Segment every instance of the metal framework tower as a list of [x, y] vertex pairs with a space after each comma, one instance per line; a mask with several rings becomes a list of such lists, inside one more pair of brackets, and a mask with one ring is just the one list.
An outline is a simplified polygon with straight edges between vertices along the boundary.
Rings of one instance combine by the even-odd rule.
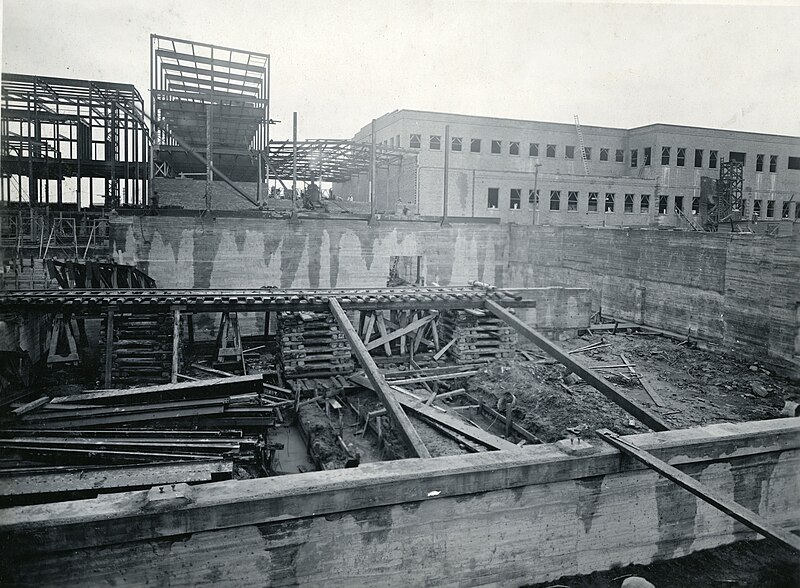
[[716, 182], [716, 200], [709, 208], [707, 224], [711, 226], [706, 230], [718, 230], [720, 223], [731, 222], [731, 231], [734, 231], [736, 222], [741, 220], [742, 214], [743, 170], [743, 163], [734, 160], [728, 161], [721, 160], [719, 177]]

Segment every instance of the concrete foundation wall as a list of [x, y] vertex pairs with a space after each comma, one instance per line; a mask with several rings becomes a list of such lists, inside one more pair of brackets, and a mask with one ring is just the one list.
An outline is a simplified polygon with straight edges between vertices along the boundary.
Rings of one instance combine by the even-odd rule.
[[[277, 286], [285, 288], [385, 287], [391, 256], [420, 257], [427, 284], [460, 285], [476, 279], [503, 287], [541, 287], [591, 288], [591, 309], [602, 308], [604, 314], [718, 342], [730, 350], [800, 378], [800, 235], [782, 237], [742, 234], [550, 226], [531, 227], [454, 222], [447, 229], [434, 222], [382, 221], [372, 227], [363, 221], [304, 219], [298, 224], [259, 218], [139, 217], [119, 216], [112, 224], [111, 244], [118, 263], [135, 263], [165, 288], [212, 288]], [[571, 314], [560, 301], [550, 307]], [[548, 312], [545, 298], [536, 312]], [[572, 328], [572, 317], [560, 322]], [[576, 298], [575, 309], [586, 305]], [[542, 328], [557, 327], [534, 321]], [[581, 310], [576, 316], [591, 314]]]
[[568, 227], [541, 227], [536, 232], [520, 227], [510, 227], [509, 270], [506, 275], [506, 286], [533, 287], [557, 285], [592, 288], [592, 308], [601, 308], [604, 314], [718, 342], [731, 351], [753, 360], [763, 361], [800, 379], [800, 320], [797, 309], [800, 302], [800, 238], [673, 231], [646, 231]]
[[442, 285], [462, 285], [476, 279], [502, 286], [507, 256], [508, 234], [506, 226], [484, 224], [456, 224], [441, 230], [439, 223], [407, 222], [382, 222], [373, 227], [362, 221], [322, 220], [305, 219], [296, 225], [280, 220], [243, 218], [151, 217], [121, 217], [112, 224], [111, 244], [116, 259], [135, 264], [153, 277], [160, 288], [216, 288], [277, 286], [284, 288], [386, 287], [391, 256], [422, 256], [426, 283], [436, 282]]
[[[206, 485], [101, 496], [97, 499], [0, 510], [0, 536], [7, 548], [0, 557], [0, 579], [3, 583], [104, 585], [115, 582], [138, 584], [309, 586], [513, 586], [554, 580], [565, 573], [582, 574], [622, 565], [666, 559], [756, 536], [753, 532], [691, 494], [604, 445], [592, 456], [568, 457], [551, 444], [515, 451], [367, 464], [358, 468]], [[798, 419], [783, 419], [632, 436], [627, 439], [685, 471], [713, 490], [787, 529], [800, 528], [800, 460]]]

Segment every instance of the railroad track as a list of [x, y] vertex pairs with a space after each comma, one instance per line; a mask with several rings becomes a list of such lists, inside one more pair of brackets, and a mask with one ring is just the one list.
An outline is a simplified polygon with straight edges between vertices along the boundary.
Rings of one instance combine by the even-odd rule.
[[527, 307], [533, 304], [505, 291], [484, 285], [471, 286], [346, 289], [317, 289], [311, 290], [289, 289], [103, 289], [24, 290], [0, 292], [0, 312], [29, 311], [53, 312], [96, 313], [110, 308], [126, 312], [151, 311], [155, 308], [178, 308], [185, 311], [200, 312], [236, 311], [240, 312], [319, 311], [327, 310], [329, 298], [336, 298], [344, 309], [351, 310], [398, 309], [449, 309], [480, 308], [486, 300], [492, 300], [508, 307]]

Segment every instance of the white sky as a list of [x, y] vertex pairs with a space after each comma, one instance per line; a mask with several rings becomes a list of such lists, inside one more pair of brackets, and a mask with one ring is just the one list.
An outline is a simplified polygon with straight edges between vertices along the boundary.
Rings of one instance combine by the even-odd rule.
[[795, 135], [800, 134], [800, 0], [782, 0], [779, 6], [601, 3], [547, 3], [495, 0], [395, 0], [391, 1], [211, 0], [3, 0], [2, 71], [134, 83], [149, 104], [149, 38], [150, 32], [272, 54], [272, 117], [284, 122], [273, 129], [273, 137], [290, 137], [292, 110], [299, 111], [299, 137], [349, 137], [374, 117], [402, 108], [572, 123], [573, 114], [579, 114], [582, 124], [630, 127], [659, 122]]

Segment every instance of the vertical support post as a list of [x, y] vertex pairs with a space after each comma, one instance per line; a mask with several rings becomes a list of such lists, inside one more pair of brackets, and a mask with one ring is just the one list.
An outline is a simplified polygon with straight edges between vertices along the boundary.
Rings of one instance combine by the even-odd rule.
[[[74, 156], [76, 160], [76, 199], [77, 211], [81, 211], [81, 185], [82, 181], [81, 172], [81, 163], [82, 155], [80, 145], [80, 130], [82, 122], [81, 121], [81, 103], [79, 98], [76, 103], [77, 111], [77, 122], [75, 126], [76, 139]], [[72, 132], [70, 129], [70, 138]]]
[[173, 335], [172, 358], [171, 383], [177, 383], [177, 376], [179, 369], [180, 332], [180, 321], [181, 313], [179, 309], [173, 309]]
[[63, 180], [62, 171], [62, 160], [60, 152], [58, 153], [57, 168], [57, 201], [60, 207], [63, 202], [63, 188], [62, 184]]
[[262, 155], [260, 151], [257, 156], [257, 183], [257, 196], [256, 200], [260, 206], [263, 202], [262, 189], [263, 176], [262, 159]]
[[150, 96], [151, 100], [150, 109], [150, 119], [152, 123], [152, 131], [153, 135], [149, 148], [149, 174], [147, 192], [147, 203], [152, 202], [153, 194], [153, 181], [155, 174], [155, 152], [156, 144], [160, 132], [158, 128], [156, 107], [155, 60], [155, 46], [156, 42], [154, 33], [150, 35], [151, 45], [150, 74]]
[[375, 193], [376, 171], [376, 135], [375, 126], [376, 120], [373, 118], [371, 125], [371, 141], [370, 158], [369, 183], [370, 218], [374, 217], [375, 211]]
[[114, 319], [114, 310], [110, 307], [107, 311], [106, 338], [106, 351], [104, 375], [104, 385], [106, 388], [110, 388], [112, 384], [113, 347]]
[[188, 348], [191, 353], [194, 349], [194, 334], [193, 313], [186, 314], [187, 322]]
[[295, 217], [296, 213], [296, 201], [297, 179], [297, 112], [293, 112], [293, 154], [292, 199], [292, 216]]
[[206, 122], [206, 177], [205, 204], [206, 210], [210, 210], [211, 206], [211, 198], [213, 183], [213, 103], [207, 105]]
[[450, 142], [450, 126], [446, 124], [445, 129], [444, 154], [444, 167], [443, 190], [443, 214], [441, 224], [445, 227], [448, 223], [448, 205], [449, 183], [449, 164]]

